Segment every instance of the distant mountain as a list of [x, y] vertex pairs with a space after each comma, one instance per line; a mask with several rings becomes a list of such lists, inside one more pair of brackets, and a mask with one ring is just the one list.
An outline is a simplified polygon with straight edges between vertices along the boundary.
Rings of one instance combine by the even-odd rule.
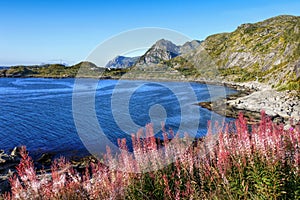
[[179, 53], [182, 55], [190, 52], [196, 49], [201, 43], [202, 42], [197, 40], [194, 40], [187, 42], [181, 46], [180, 45], [180, 49]]
[[174, 44], [170, 41], [163, 39], [161, 39], [154, 44], [145, 54], [139, 57], [132, 57], [118, 56], [113, 59], [106, 64], [105, 68], [113, 68], [117, 69], [124, 68], [128, 68], [137, 65], [141, 66], [142, 65], [148, 65], [157, 64], [163, 61], [169, 60], [179, 55], [181, 55], [189, 52], [195, 49], [199, 46], [201, 42], [196, 40], [195, 40], [188, 42], [181, 46], [178, 46]]
[[90, 69], [95, 69], [99, 67], [97, 66], [93, 63], [88, 61], [83, 61], [81, 62], [80, 62], [72, 66], [73, 67], [82, 67]]
[[200, 41], [194, 40], [190, 42], [188, 42], [181, 46], [176, 45], [170, 41], [164, 39], [160, 39], [162, 40], [157, 41], [144, 55], [140, 57], [136, 64], [137, 66], [141, 66], [146, 65], [144, 66], [150, 65], [157, 64], [163, 61], [166, 61], [178, 56], [179, 55], [186, 53], [193, 50], [197, 48], [201, 43]]
[[226, 81], [241, 82], [254, 81], [268, 84], [274, 88], [281, 90], [296, 90], [300, 91], [300, 16], [281, 15], [260, 22], [243, 24], [238, 27], [235, 31], [228, 33], [221, 33], [209, 36], [202, 42], [194, 40], [186, 43], [181, 46], [173, 44], [172, 42], [164, 39], [157, 41], [145, 54], [138, 58], [130, 58], [119, 56], [108, 63], [105, 68], [101, 68], [89, 62], [84, 62], [68, 67], [59, 64], [40, 66], [17, 66], [6, 69], [0, 69], [0, 77], [76, 77], [80, 71], [79, 76], [84, 77], [109, 78], [118, 78], [122, 77], [132, 79], [155, 79], [193, 81]]
[[127, 68], [132, 66], [137, 62], [140, 57], [128, 57], [122, 56], [118, 56], [116, 57], [112, 60], [107, 63], [105, 67], [106, 68]]

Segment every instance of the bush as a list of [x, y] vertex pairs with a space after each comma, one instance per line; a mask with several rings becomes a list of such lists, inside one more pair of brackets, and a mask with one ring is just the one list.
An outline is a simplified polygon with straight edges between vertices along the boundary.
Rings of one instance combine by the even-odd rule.
[[[167, 134], [172, 134], [164, 131], [165, 138], [163, 144], [165, 149], [160, 153], [156, 153], [161, 145], [154, 136], [152, 125], [146, 125], [146, 139], [140, 139], [141, 130], [137, 136], [132, 136], [133, 150], [133, 156], [127, 153], [126, 140], [119, 140], [119, 147], [124, 150], [121, 154], [112, 156], [109, 149], [104, 159], [108, 163], [119, 163], [118, 169], [122, 169], [122, 171], [111, 169], [101, 163], [89, 165], [83, 174], [77, 173], [65, 159], [54, 161], [50, 174], [45, 173], [37, 174], [34, 169], [33, 162], [26, 152], [24, 147], [22, 151], [22, 160], [17, 169], [18, 174], [10, 179], [11, 187], [11, 193], [7, 193], [4, 197], [8, 199], [123, 199], [262, 199], [300, 199], [300, 156], [299, 152], [300, 138], [299, 129], [292, 128], [288, 130], [284, 130], [282, 125], [276, 125], [263, 113], [260, 123], [250, 128], [241, 114], [234, 124], [228, 124], [224, 127], [217, 124], [209, 125], [209, 131], [206, 137], [193, 142], [191, 146], [184, 142], [189, 140], [188, 136], [180, 138], [176, 134], [170, 143]], [[132, 173], [132, 169], [144, 173]], [[218, 130], [216, 134], [212, 134], [212, 130]]]

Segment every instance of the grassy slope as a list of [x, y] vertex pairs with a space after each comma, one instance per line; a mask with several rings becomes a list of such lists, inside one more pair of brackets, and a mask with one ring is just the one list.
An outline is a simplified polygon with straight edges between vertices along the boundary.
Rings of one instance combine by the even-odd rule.
[[279, 89], [294, 89], [299, 90], [300, 76], [299, 70], [300, 54], [300, 17], [290, 16], [278, 16], [264, 21], [253, 24], [244, 24], [238, 27], [234, 32], [217, 34], [208, 37], [197, 50], [189, 54], [178, 57], [167, 62], [167, 64], [176, 68], [185, 75], [199, 77], [219, 77], [226, 80], [241, 82], [242, 81], [252, 81], [257, 80], [261, 82], [267, 83]]

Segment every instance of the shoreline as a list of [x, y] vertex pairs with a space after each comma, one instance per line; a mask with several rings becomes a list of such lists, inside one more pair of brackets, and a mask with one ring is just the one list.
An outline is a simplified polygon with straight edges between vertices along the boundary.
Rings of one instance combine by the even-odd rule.
[[267, 85], [261, 83], [255, 82], [246, 82], [242, 83], [230, 82], [223, 82], [224, 86], [236, 89], [239, 93], [232, 95], [228, 95], [225, 99], [221, 99], [213, 102], [199, 102], [198, 105], [202, 107], [227, 117], [231, 117], [236, 118], [241, 111], [248, 120], [249, 124], [254, 124], [258, 122], [261, 115], [261, 111], [265, 111], [266, 115], [270, 117], [272, 121], [278, 124], [284, 124], [284, 128], [287, 129], [295, 125], [299, 126], [300, 122], [300, 96], [298, 91], [278, 91], [274, 89]]
[[[299, 92], [295, 91], [284, 91], [280, 92], [273, 89], [269, 86], [256, 82], [249, 82], [241, 83], [222, 81], [218, 81], [199, 79], [178, 79], [174, 80], [166, 79], [147, 79], [139, 77], [141, 78], [129, 79], [129, 78], [120, 80], [157, 81], [165, 82], [163, 81], [182, 82], [192, 82], [202, 84], [217, 85], [231, 88], [237, 90], [237, 93], [231, 95], [227, 95], [225, 98], [210, 102], [197, 102], [196, 104], [211, 111], [226, 117], [236, 118], [241, 111], [248, 120], [249, 124], [255, 124], [260, 120], [261, 114], [261, 110], [265, 110], [266, 114], [275, 122], [284, 124], [284, 128], [287, 129], [296, 124], [300, 127], [300, 101]], [[9, 187], [8, 179], [16, 170], [15, 168], [20, 161], [20, 157], [17, 152], [17, 148], [14, 148], [10, 153], [6, 153], [2, 150], [0, 150], [0, 193], [6, 192]], [[69, 158], [70, 161], [73, 167], [79, 170], [83, 170], [89, 162], [97, 162], [97, 159], [91, 155], [85, 155], [85, 156]], [[38, 168], [42, 166], [49, 166], [49, 165], [55, 156], [52, 152], [47, 152], [42, 154], [39, 158], [33, 160], [37, 164]], [[81, 78], [90, 78], [102, 80], [119, 80], [121, 79], [113, 78], [108, 78], [106, 77], [101, 79], [94, 77], [65, 77], [61, 78], [45, 77], [14, 77], [17, 78], [38, 78], [61, 79], [74, 78], [72, 79]], [[4, 77], [8, 79], [13, 77]], [[294, 122], [290, 122], [292, 118]]]
[[[14, 147], [13, 150], [9, 151], [0, 150], [0, 195], [5, 193], [6, 192], [10, 191], [10, 187], [9, 178], [13, 176], [17, 171], [16, 167], [18, 166], [21, 160], [21, 157], [19, 153], [20, 147]], [[32, 158], [36, 171], [37, 169], [38, 174], [41, 170], [49, 174], [51, 173], [51, 167], [53, 160], [58, 159], [60, 158], [55, 158], [55, 154], [51, 152], [46, 152], [48, 153], [43, 153], [40, 157], [36, 159]], [[70, 162], [70, 166], [80, 172], [83, 172], [90, 163], [95, 163], [100, 162], [92, 155], [85, 155], [87, 156], [77, 157], [71, 157], [66, 159]], [[30, 154], [28, 156], [32, 157]]]
[[300, 91], [278, 91], [267, 85], [256, 81], [246, 82], [233, 82], [221, 80], [215, 80], [200, 78], [183, 78], [175, 79], [165, 78], [129, 77], [108, 76], [102, 77], [91, 76], [77, 77], [50, 77], [28, 76], [22, 76], [20, 77], [0, 77], [1, 78], [25, 78], [66, 79], [85, 79], [112, 80], [125, 80], [148, 81], [167, 82], [165, 81], [176, 82], [189, 82], [228, 87], [237, 90], [237, 94], [229, 95], [226, 98], [217, 100], [212, 102], [197, 102], [196, 104], [211, 111], [226, 117], [237, 118], [239, 112], [243, 112], [245, 117], [251, 120], [249, 123], [254, 123], [260, 119], [261, 112], [263, 109], [270, 118], [277, 123], [282, 123], [286, 125], [285, 128], [289, 128], [291, 125], [290, 119], [292, 119], [294, 124], [300, 123]]

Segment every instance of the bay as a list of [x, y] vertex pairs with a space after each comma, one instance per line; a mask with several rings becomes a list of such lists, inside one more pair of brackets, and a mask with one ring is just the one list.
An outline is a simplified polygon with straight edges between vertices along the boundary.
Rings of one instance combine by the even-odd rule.
[[[72, 105], [73, 92], [75, 79], [16, 78], [0, 78], [0, 149], [9, 150], [16, 146], [25, 145], [35, 156], [45, 152], [52, 152], [58, 155], [70, 156], [74, 155], [81, 156], [89, 154], [79, 136], [74, 121], [74, 115]], [[177, 82], [157, 82], [125, 80], [120, 81], [116, 80], [100, 80], [97, 85], [95, 94], [95, 112], [100, 126], [109, 140], [116, 144], [118, 138], [131, 138], [127, 133], [136, 132], [135, 127], [127, 127], [125, 131], [115, 120], [114, 113], [117, 113], [124, 106], [122, 102], [122, 92], [129, 91], [131, 95], [128, 104], [128, 113], [120, 113], [140, 127], [151, 122], [151, 116], [149, 116], [149, 110], [155, 106], [160, 105], [165, 110], [166, 118], [165, 123], [166, 129], [171, 129], [176, 132], [182, 121], [188, 122], [194, 120], [199, 120], [196, 132], [198, 137], [204, 136], [207, 131], [207, 122], [213, 117], [222, 119], [222, 117], [198, 106], [200, 116], [196, 116], [192, 113], [182, 119], [182, 107], [177, 98], [187, 97], [194, 94], [198, 102], [211, 100], [213, 90], [214, 98], [222, 97], [222, 90], [227, 94], [232, 94], [236, 92], [235, 90], [218, 86], [195, 83], [189, 83], [194, 93], [189, 95], [185, 87], [188, 83]], [[83, 83], [81, 91], [82, 95], [92, 92], [89, 83], [91, 79], [83, 79]], [[112, 99], [116, 93], [120, 93], [117, 100], [118, 104], [112, 106]], [[127, 87], [122, 90], [116, 88], [121, 82], [126, 83]], [[180, 94], [174, 94], [170, 88], [179, 88]], [[227, 121], [233, 120], [226, 117]], [[123, 119], [125, 125], [127, 119]], [[194, 130], [184, 130], [187, 132]], [[161, 126], [156, 123], [155, 126]]]

